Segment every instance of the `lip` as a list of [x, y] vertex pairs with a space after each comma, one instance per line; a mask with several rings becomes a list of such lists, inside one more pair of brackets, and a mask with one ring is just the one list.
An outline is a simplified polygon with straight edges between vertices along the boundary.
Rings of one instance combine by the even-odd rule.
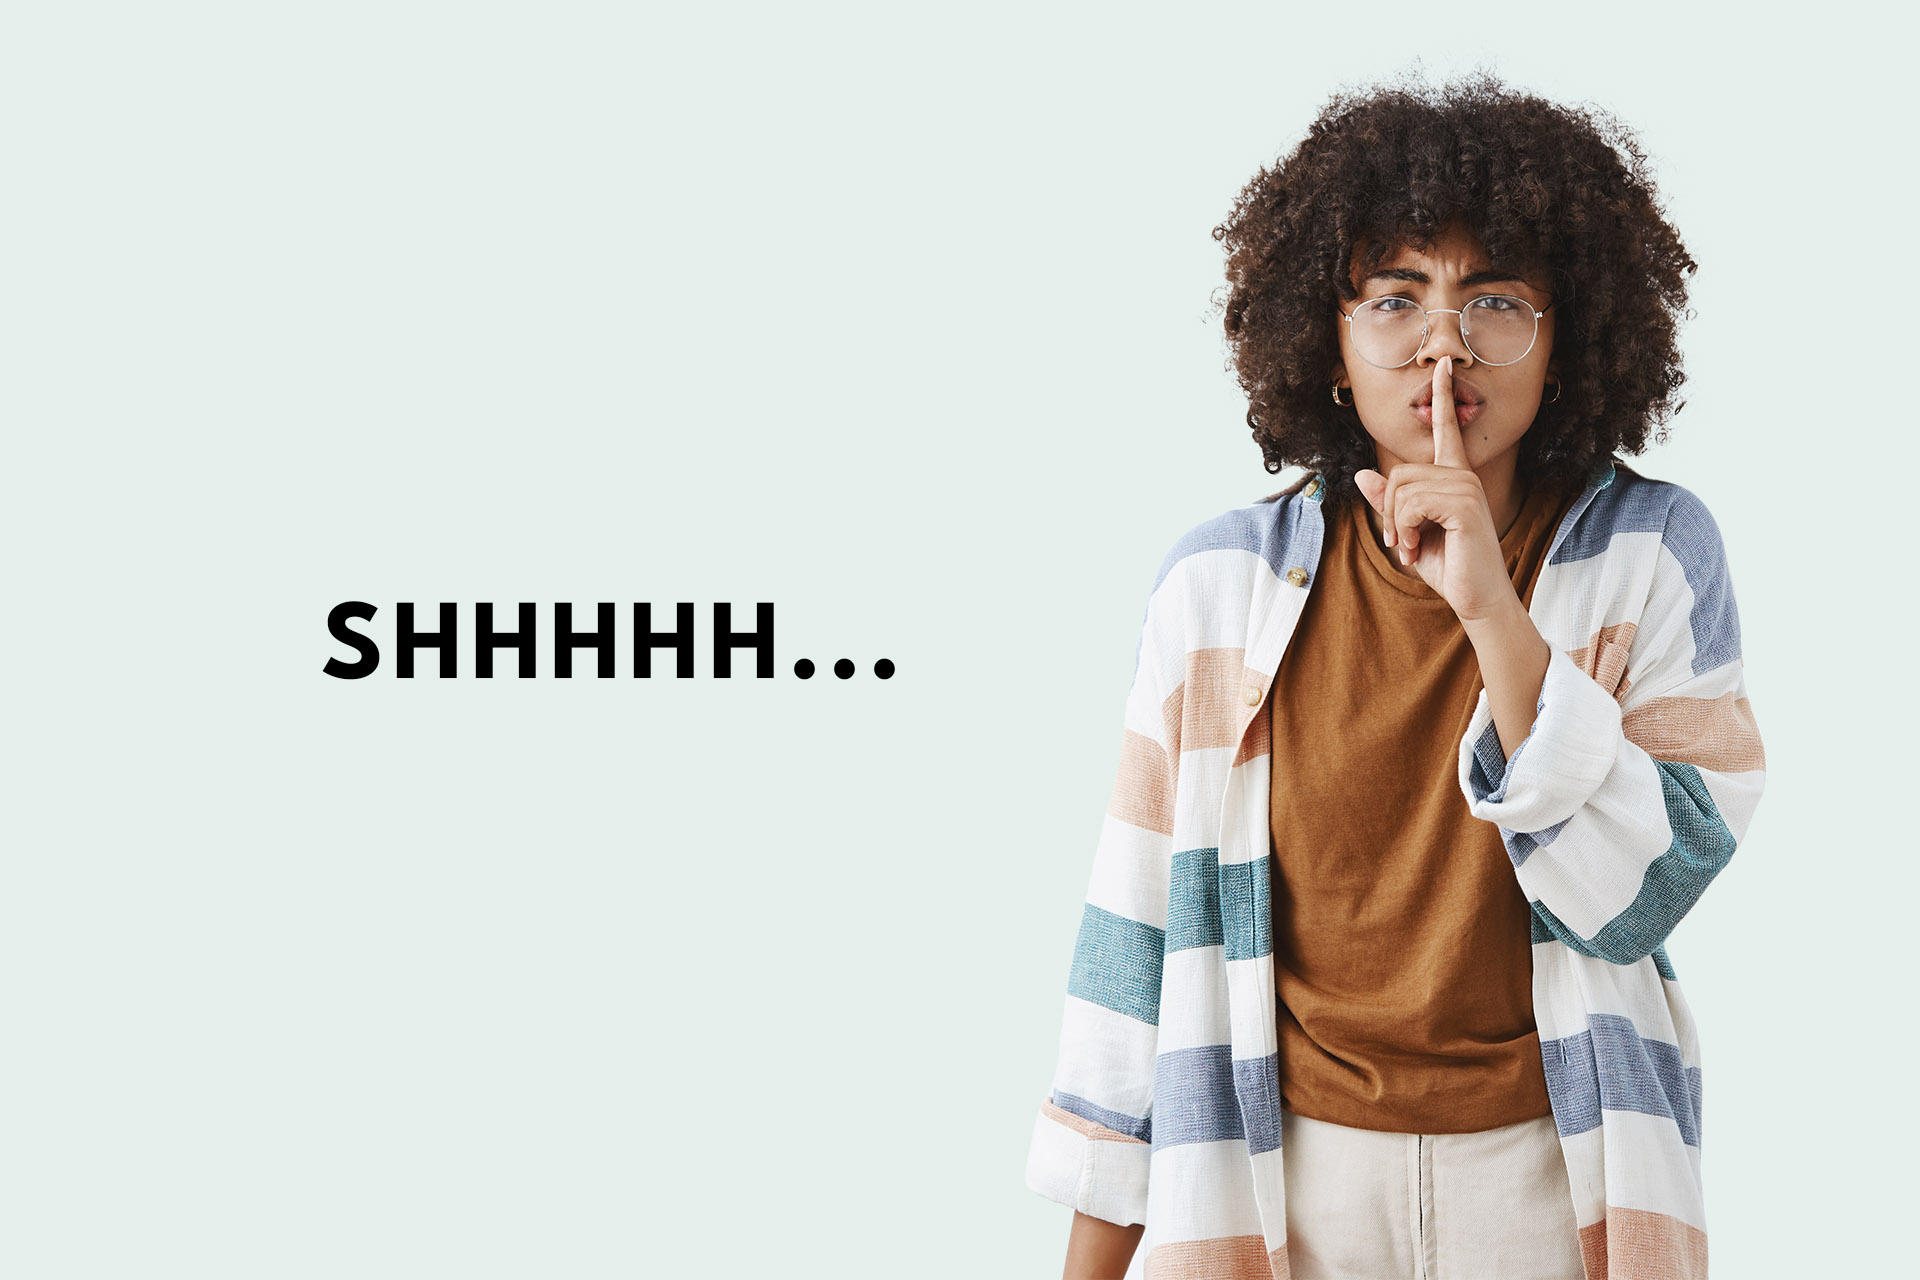
[[[1455, 407], [1456, 422], [1463, 429], [1476, 418], [1483, 407], [1481, 402], [1456, 402]], [[1431, 403], [1415, 405], [1415, 414], [1426, 428], [1431, 429], [1433, 425], [1433, 413]]]
[[[1452, 381], [1452, 389], [1453, 397], [1457, 404], [1479, 405], [1485, 403], [1485, 396], [1467, 380], [1456, 375]], [[1411, 402], [1416, 408], [1430, 405], [1433, 398], [1433, 385], [1430, 378]]]

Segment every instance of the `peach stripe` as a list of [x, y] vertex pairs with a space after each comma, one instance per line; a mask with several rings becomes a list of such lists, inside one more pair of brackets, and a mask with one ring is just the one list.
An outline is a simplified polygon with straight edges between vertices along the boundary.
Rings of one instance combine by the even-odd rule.
[[[1233, 762], [1236, 766], [1258, 757], [1269, 755], [1271, 751], [1272, 717], [1269, 700], [1263, 698], [1253, 715], [1252, 720], [1245, 731]], [[1272, 677], [1256, 672], [1245, 672], [1243, 676], [1247, 684], [1271, 691]]]
[[1671, 1216], [1651, 1211], [1608, 1206], [1607, 1217], [1580, 1230], [1582, 1259], [1588, 1280], [1704, 1280], [1707, 1275], [1707, 1239], [1705, 1233]]
[[1090, 1141], [1106, 1141], [1148, 1145], [1141, 1139], [1118, 1132], [1059, 1107], [1050, 1100], [1043, 1102], [1042, 1111], [1043, 1115], [1073, 1130]]
[[1146, 830], [1170, 836], [1172, 832], [1174, 784], [1167, 754], [1157, 742], [1129, 728], [1124, 731], [1119, 765], [1107, 812], [1115, 818]]
[[1626, 665], [1637, 626], [1633, 621], [1605, 626], [1596, 631], [1585, 646], [1569, 651], [1569, 656], [1575, 664], [1618, 700], [1624, 700], [1629, 683], [1625, 678]]
[[1289, 1280], [1285, 1246], [1269, 1257], [1262, 1236], [1247, 1235], [1196, 1241], [1162, 1243], [1153, 1249], [1145, 1262], [1144, 1273], [1148, 1280]]
[[1237, 745], [1230, 736], [1246, 708], [1243, 698], [1244, 649], [1236, 647], [1191, 650], [1187, 655], [1179, 742], [1182, 750], [1205, 750]]
[[1622, 716], [1622, 728], [1625, 735], [1656, 759], [1682, 762], [1723, 773], [1765, 769], [1764, 751], [1748, 698], [1728, 692], [1713, 700], [1663, 695]]

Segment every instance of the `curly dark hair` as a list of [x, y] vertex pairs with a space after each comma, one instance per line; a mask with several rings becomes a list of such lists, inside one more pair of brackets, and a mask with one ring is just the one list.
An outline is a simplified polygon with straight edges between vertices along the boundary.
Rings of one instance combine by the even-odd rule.
[[1449, 224], [1459, 222], [1480, 239], [1495, 262], [1539, 272], [1556, 304], [1555, 352], [1563, 389], [1539, 413], [1518, 446], [1517, 473], [1530, 481], [1579, 486], [1602, 457], [1644, 452], [1650, 430], [1678, 412], [1683, 370], [1675, 334], [1696, 265], [1662, 211], [1637, 140], [1618, 120], [1596, 108], [1574, 109], [1508, 88], [1483, 69], [1436, 91], [1402, 76], [1374, 87], [1335, 93], [1291, 155], [1255, 174], [1213, 235], [1226, 249], [1225, 325], [1232, 369], [1250, 401], [1246, 419], [1272, 473], [1297, 464], [1324, 473], [1335, 506], [1359, 498], [1353, 472], [1378, 466], [1374, 448], [1353, 407], [1336, 407], [1329, 392], [1340, 357], [1336, 302], [1356, 299], [1350, 267], [1364, 275], [1403, 245], [1425, 252]]

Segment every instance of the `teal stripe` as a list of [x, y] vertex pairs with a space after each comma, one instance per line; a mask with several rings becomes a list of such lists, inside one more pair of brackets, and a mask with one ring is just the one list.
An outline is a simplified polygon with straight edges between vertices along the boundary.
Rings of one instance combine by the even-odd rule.
[[[1694, 765], [1654, 760], [1663, 788], [1665, 810], [1675, 838], [1669, 848], [1649, 864], [1636, 898], [1589, 941], [1579, 937], [1540, 902], [1533, 902], [1532, 942], [1556, 938], [1578, 953], [1626, 965], [1656, 952], [1731, 857], [1737, 844]], [[1673, 977], [1669, 964], [1663, 975]], [[1656, 965], [1664, 962], [1664, 954], [1656, 958]]]
[[1224, 933], [1225, 960], [1255, 959], [1271, 953], [1271, 919], [1269, 857], [1261, 857], [1246, 863], [1230, 863], [1219, 866], [1218, 883]]
[[1076, 941], [1068, 987], [1068, 994], [1152, 1025], [1157, 1025], [1162, 980], [1164, 931], [1087, 903]]
[[1175, 853], [1172, 859], [1165, 951], [1169, 954], [1182, 949], [1221, 945], [1224, 939], [1220, 910], [1218, 848], [1204, 848]]
[[1675, 836], [1671, 847], [1650, 864], [1634, 902], [1598, 932], [1594, 941], [1598, 954], [1622, 964], [1650, 954], [1698, 901], [1713, 878], [1729, 861], [1737, 845], [1695, 766], [1686, 763], [1655, 761], [1662, 783], [1667, 815]]
[[[1578, 953], [1596, 958], [1603, 958], [1594, 948], [1579, 938], [1558, 921], [1539, 901], [1532, 901], [1530, 905], [1530, 944], [1559, 940]], [[1677, 981], [1677, 973], [1662, 945], [1653, 948], [1650, 954], [1660, 975], [1669, 981]]]
[[1677, 974], [1662, 946], [1654, 948], [1650, 954], [1660, 975], [1665, 979], [1671, 981], [1677, 981]]

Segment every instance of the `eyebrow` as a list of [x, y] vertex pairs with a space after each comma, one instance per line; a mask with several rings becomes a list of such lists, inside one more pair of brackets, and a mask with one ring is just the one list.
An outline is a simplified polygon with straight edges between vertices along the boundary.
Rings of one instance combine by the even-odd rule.
[[[1465, 275], [1459, 282], [1462, 287], [1495, 282], [1529, 284], [1524, 277], [1509, 269], [1501, 268], [1486, 268]], [[1367, 276], [1363, 284], [1379, 279], [1426, 284], [1430, 284], [1432, 279], [1425, 273], [1412, 268], [1394, 267], [1378, 269]]]

